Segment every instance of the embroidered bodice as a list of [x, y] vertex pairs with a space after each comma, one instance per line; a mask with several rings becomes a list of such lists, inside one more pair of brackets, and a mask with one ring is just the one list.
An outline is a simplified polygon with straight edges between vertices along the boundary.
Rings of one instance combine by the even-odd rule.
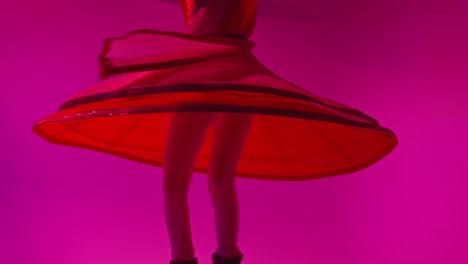
[[182, 7], [186, 26], [188, 33], [194, 34], [215, 35], [240, 39], [248, 39], [253, 32], [255, 26], [257, 6], [258, 0], [180, 0]]

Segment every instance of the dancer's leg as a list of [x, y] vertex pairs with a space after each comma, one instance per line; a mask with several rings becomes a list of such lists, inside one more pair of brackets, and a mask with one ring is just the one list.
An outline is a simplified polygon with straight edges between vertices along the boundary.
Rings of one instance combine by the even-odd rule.
[[235, 182], [237, 164], [250, 129], [254, 114], [242, 113], [215, 113], [214, 126], [214, 139], [212, 149], [210, 156], [210, 162], [208, 184], [215, 211], [215, 215], [217, 239], [217, 244], [216, 254], [224, 258], [231, 258], [239, 255], [239, 249], [237, 245], [237, 240], [239, 228], [239, 213], [237, 196]]
[[164, 207], [166, 224], [172, 250], [171, 255], [173, 261], [184, 261], [193, 260], [195, 252], [192, 242], [188, 201], [188, 192], [191, 180], [196, 157], [203, 142], [206, 130], [211, 123], [213, 117], [211, 113], [207, 112], [200, 112], [198, 113], [173, 113], [170, 126], [168, 132], [164, 156], [164, 181], [163, 185], [164, 195]]

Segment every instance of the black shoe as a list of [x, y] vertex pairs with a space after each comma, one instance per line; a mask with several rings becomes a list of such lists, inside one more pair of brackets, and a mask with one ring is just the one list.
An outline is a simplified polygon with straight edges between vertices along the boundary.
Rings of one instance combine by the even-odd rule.
[[194, 260], [188, 261], [176, 261], [178, 262], [171, 260], [169, 264], [198, 264], [198, 262], [197, 258], [192, 259]]
[[220, 256], [215, 253], [212, 254], [213, 264], [240, 264], [240, 262], [243, 258], [243, 256], [241, 252], [239, 252], [239, 255], [235, 257], [229, 258], [224, 258]]

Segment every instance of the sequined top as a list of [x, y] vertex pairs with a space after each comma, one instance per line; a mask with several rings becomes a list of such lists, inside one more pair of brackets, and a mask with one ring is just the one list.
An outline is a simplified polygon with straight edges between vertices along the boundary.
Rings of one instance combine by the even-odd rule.
[[200, 34], [211, 35], [215, 35], [245, 40], [249, 38], [253, 32], [255, 26], [257, 6], [258, 0], [180, 0], [186, 25], [189, 29], [195, 15], [201, 8], [213, 3], [212, 1], [222, 1], [226, 2], [224, 8], [218, 12], [223, 12], [218, 19], [212, 19], [210, 16], [211, 21], [216, 21], [211, 24], [210, 27]]

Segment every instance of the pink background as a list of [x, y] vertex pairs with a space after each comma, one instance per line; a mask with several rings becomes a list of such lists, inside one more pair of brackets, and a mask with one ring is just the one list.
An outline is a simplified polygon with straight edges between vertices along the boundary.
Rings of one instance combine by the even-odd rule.
[[[256, 30], [251, 39], [257, 43], [255, 53], [264, 64], [280, 76], [314, 93], [360, 109], [396, 133], [400, 141], [399, 146], [382, 161], [357, 173], [301, 182], [264, 181], [239, 178], [237, 182], [241, 213], [239, 245], [245, 256], [244, 263], [395, 264], [468, 263], [466, 248], [468, 240], [467, 187], [468, 77], [468, 2], [463, 0], [260, 0]], [[98, 82], [97, 56], [105, 38], [119, 36], [133, 30], [145, 28], [184, 32], [182, 11], [176, 0], [85, 0], [81, 1], [51, 0], [7, 0], [0, 3], [1, 51], [1, 85], [0, 108], [2, 123], [0, 202], [0, 263], [88, 264], [125, 263], [138, 264], [169, 263], [170, 249], [163, 216], [162, 197], [162, 169], [93, 151], [51, 144], [30, 131], [34, 121], [54, 113], [61, 102], [73, 93]], [[190, 190], [190, 205], [194, 244], [200, 263], [208, 263], [215, 246], [214, 214], [208, 192], [206, 175], [195, 173]]]

